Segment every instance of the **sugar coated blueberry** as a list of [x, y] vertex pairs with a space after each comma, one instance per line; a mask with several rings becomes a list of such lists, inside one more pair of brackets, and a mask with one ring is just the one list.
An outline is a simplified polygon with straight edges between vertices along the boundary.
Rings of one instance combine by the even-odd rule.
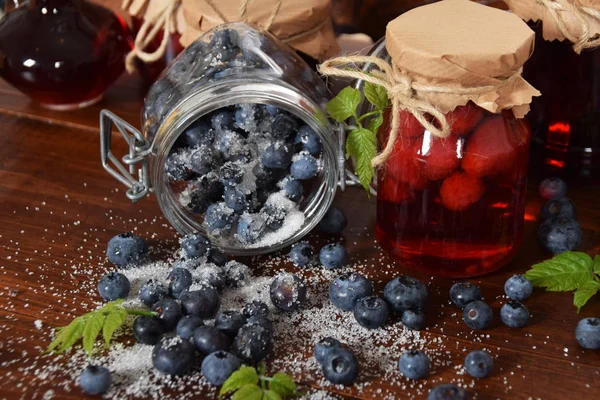
[[289, 255], [291, 260], [293, 264], [297, 266], [304, 267], [312, 264], [315, 260], [316, 255], [313, 246], [306, 242], [299, 242], [292, 245]]
[[307, 125], [303, 125], [298, 131], [294, 143], [298, 145], [302, 146], [302, 150], [309, 152], [312, 156], [317, 157], [319, 156], [322, 150], [322, 143], [320, 138], [318, 134], [311, 128]]
[[210, 354], [202, 361], [201, 370], [202, 374], [212, 385], [219, 386], [223, 385], [227, 379], [231, 376], [231, 374], [240, 368], [241, 364], [240, 360], [232, 354], [225, 351], [217, 351]]
[[204, 319], [213, 318], [218, 311], [221, 303], [221, 299], [219, 294], [216, 289], [210, 286], [206, 286], [197, 290], [185, 291], [180, 297], [182, 313], [186, 315], [193, 315]]
[[363, 275], [355, 272], [349, 272], [341, 275], [330, 282], [329, 295], [332, 304], [341, 309], [347, 311], [353, 310], [358, 299], [369, 296], [373, 293], [373, 283]]
[[114, 237], [108, 242], [107, 251], [107, 255], [110, 261], [117, 267], [125, 267], [131, 265], [137, 265], [144, 261], [148, 254], [148, 247], [146, 241], [141, 236], [130, 233], [123, 233]]
[[181, 247], [184, 251], [187, 257], [192, 258], [197, 258], [207, 256], [211, 248], [211, 244], [209, 239], [203, 234], [198, 232], [194, 232], [185, 236], [181, 241]]
[[240, 330], [234, 341], [232, 348], [232, 353], [239, 357], [244, 363], [254, 365], [265, 359], [272, 348], [272, 332], [263, 326], [257, 325], [245, 325]]
[[153, 366], [159, 371], [165, 374], [172, 375], [183, 375], [189, 372], [193, 367], [195, 360], [195, 350], [193, 344], [188, 340], [175, 336], [176, 337], [163, 338], [160, 342], [156, 344], [153, 350], [152, 357]]
[[169, 273], [167, 279], [169, 283], [169, 292], [173, 297], [178, 298], [183, 291], [188, 289], [192, 285], [193, 281], [190, 271], [185, 268], [175, 267]]
[[270, 286], [270, 297], [273, 304], [278, 308], [284, 311], [293, 311], [297, 310], [303, 306], [307, 297], [307, 289], [303, 280], [296, 275], [288, 273], [281, 273], [274, 278]]
[[164, 298], [168, 296], [168, 289], [164, 287], [162, 283], [154, 279], [150, 279], [141, 286], [139, 293], [139, 298], [146, 306], [151, 307], [156, 303]]
[[237, 234], [239, 239], [244, 243], [253, 243], [257, 241], [262, 235], [266, 228], [266, 221], [263, 215], [259, 213], [250, 214], [245, 212], [240, 218], [238, 223], [237, 230]]
[[295, 179], [304, 180], [310, 179], [316, 176], [319, 168], [318, 162], [314, 157], [307, 153], [303, 153], [296, 157], [293, 161], [290, 168], [290, 173]]
[[111, 301], [116, 300], [120, 298], [126, 298], [129, 293], [130, 289], [130, 283], [127, 277], [121, 273], [115, 272], [110, 272], [101, 279], [98, 284], [98, 289], [99, 293], [104, 300]]
[[286, 169], [291, 165], [292, 161], [293, 153], [290, 145], [280, 142], [275, 142], [266, 148], [264, 152], [261, 155], [261, 162], [266, 168], [281, 169]]
[[240, 328], [246, 324], [247, 320], [245, 316], [241, 312], [234, 310], [225, 310], [219, 312], [216, 316], [214, 326], [221, 331], [231, 338], [235, 338]]

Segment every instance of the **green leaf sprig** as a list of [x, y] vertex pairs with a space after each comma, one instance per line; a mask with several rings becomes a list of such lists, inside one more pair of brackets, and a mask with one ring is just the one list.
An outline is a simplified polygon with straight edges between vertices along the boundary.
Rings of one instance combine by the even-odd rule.
[[[365, 81], [363, 92], [367, 100], [374, 106], [373, 110], [360, 116], [357, 115], [357, 109], [362, 99], [361, 92], [357, 89], [350, 87], [345, 88], [327, 104], [326, 109], [331, 118], [339, 123], [343, 123], [349, 131], [346, 143], [346, 158], [355, 157], [355, 169], [362, 185], [368, 192], [375, 173], [371, 161], [377, 154], [377, 132], [383, 121], [383, 112], [390, 105], [386, 90], [382, 87]], [[345, 124], [348, 119], [353, 119], [355, 125]], [[366, 126], [363, 122], [367, 122]]]
[[298, 396], [302, 394], [297, 390], [297, 385], [292, 377], [286, 374], [278, 372], [271, 377], [265, 375], [264, 364], [258, 365], [258, 370], [252, 367], [244, 366], [233, 373], [225, 382], [222, 386], [219, 395], [220, 400], [225, 395], [233, 393], [232, 400], [280, 400], [286, 398]]
[[545, 287], [547, 291], [575, 291], [574, 296], [574, 304], [577, 308], [578, 312], [587, 302], [592, 297], [600, 290], [600, 255], [596, 255], [593, 259], [588, 254], [581, 252], [564, 252], [549, 260], [533, 265], [531, 269], [524, 275], [535, 287]]
[[91, 355], [94, 344], [101, 331], [106, 345], [108, 348], [115, 331], [126, 321], [128, 315], [143, 315], [152, 316], [157, 314], [149, 311], [129, 309], [122, 306], [124, 299], [121, 299], [105, 304], [102, 308], [89, 312], [74, 319], [69, 325], [59, 328], [54, 339], [46, 351], [54, 353], [62, 353], [74, 345], [82, 338], [84, 348], [90, 356]]

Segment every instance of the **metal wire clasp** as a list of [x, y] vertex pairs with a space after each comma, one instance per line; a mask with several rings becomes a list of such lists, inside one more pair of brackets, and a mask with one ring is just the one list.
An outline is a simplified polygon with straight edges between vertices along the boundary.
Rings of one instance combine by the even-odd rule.
[[[120, 182], [129, 188], [126, 193], [127, 197], [134, 202], [141, 199], [147, 195], [151, 190], [148, 171], [148, 162], [146, 158], [151, 152], [151, 145], [141, 132], [125, 121], [108, 110], [105, 109], [100, 112], [100, 137], [101, 159], [104, 169]], [[129, 153], [124, 155], [122, 158], [123, 165], [119, 160], [111, 151], [113, 125], [119, 131], [129, 146]], [[133, 177], [137, 169], [137, 178]], [[128, 165], [127, 170], [123, 164]]]

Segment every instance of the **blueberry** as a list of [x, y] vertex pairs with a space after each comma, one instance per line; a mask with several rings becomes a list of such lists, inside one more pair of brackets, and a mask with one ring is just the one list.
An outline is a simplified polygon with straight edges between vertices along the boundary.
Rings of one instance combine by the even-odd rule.
[[243, 179], [244, 173], [241, 166], [239, 164], [232, 162], [227, 162], [221, 166], [219, 171], [221, 180], [224, 186], [232, 186], [241, 183]]
[[195, 329], [193, 335], [193, 341], [199, 353], [205, 356], [216, 351], [229, 351], [231, 344], [231, 339], [223, 332], [215, 327], [209, 326], [202, 326]]
[[424, 283], [410, 276], [401, 275], [395, 278], [391, 281], [387, 283], [384, 289], [384, 298], [395, 312], [402, 313], [406, 310], [418, 308], [425, 309], [428, 297], [427, 288]]
[[225, 287], [226, 279], [224, 272], [222, 268], [214, 264], [206, 263], [197, 268], [194, 272], [194, 279], [196, 283], [199, 283], [205, 286], [210, 286], [220, 291]]
[[387, 321], [389, 312], [387, 303], [381, 298], [376, 296], [369, 296], [358, 299], [354, 309], [354, 316], [357, 322], [362, 326], [368, 329], [376, 329], [383, 326]]
[[203, 214], [211, 204], [222, 199], [224, 187], [222, 183], [221, 183], [217, 174], [213, 172], [205, 175], [198, 179], [191, 189], [190, 202], [187, 207], [193, 212], [197, 214]]
[[304, 189], [302, 183], [298, 180], [291, 178], [284, 180], [283, 185], [283, 189], [285, 196], [289, 199], [294, 202], [299, 202], [302, 197]]
[[285, 311], [293, 311], [297, 310], [303, 306], [306, 300], [307, 294], [307, 289], [303, 280], [297, 276], [289, 273], [281, 273], [274, 278], [270, 286], [270, 297], [273, 304], [278, 308]]
[[208, 262], [209, 262], [216, 265], [220, 267], [222, 267], [227, 263], [228, 259], [226, 255], [218, 249], [213, 247], [212, 249], [211, 247], [208, 257]]
[[207, 208], [204, 218], [203, 224], [211, 234], [217, 234], [230, 229], [235, 220], [235, 212], [224, 204], [226, 203], [214, 203]]
[[153, 311], [157, 312], [159, 316], [157, 316], [160, 321], [163, 328], [166, 332], [171, 331], [175, 328], [178, 322], [182, 316], [182, 311], [180, 306], [174, 299], [165, 298], [157, 302], [153, 307]]
[[503, 323], [509, 327], [514, 328], [520, 328], [526, 325], [530, 317], [528, 308], [524, 304], [519, 301], [510, 301], [502, 306], [500, 313], [501, 319]]
[[235, 338], [240, 328], [245, 325], [247, 321], [245, 316], [238, 311], [232, 310], [227, 310], [225, 311], [220, 311], [216, 316], [214, 326], [221, 331], [231, 338]]
[[236, 109], [234, 114], [235, 124], [238, 127], [247, 130], [252, 130], [253, 126], [252, 126], [255, 122], [257, 112], [258, 108], [253, 104], [239, 104]]
[[137, 343], [145, 344], [150, 345], [154, 345], [159, 342], [164, 332], [163, 328], [159, 319], [155, 317], [147, 316], [138, 316], [134, 322], [133, 329], [133, 333]]
[[313, 263], [315, 259], [315, 251], [313, 247], [307, 242], [299, 242], [292, 245], [289, 255], [292, 262], [295, 266], [305, 267]]
[[227, 156], [227, 161], [243, 164], [247, 164], [251, 162], [254, 156], [251, 149], [248, 147], [237, 147], [230, 150]]
[[280, 142], [275, 142], [266, 148], [261, 155], [261, 162], [263, 166], [267, 168], [280, 169], [287, 169], [291, 165], [292, 161], [293, 153], [291, 147], [287, 144]]
[[239, 357], [244, 363], [252, 364], [256, 364], [266, 358], [272, 347], [272, 332], [264, 327], [259, 325], [244, 325], [239, 331], [234, 341], [232, 348], [232, 353]]
[[419, 350], [410, 350], [403, 353], [399, 360], [399, 370], [404, 376], [410, 379], [421, 379], [425, 377], [429, 374], [430, 364], [430, 359], [425, 353]]
[[187, 157], [188, 151], [187, 149], [180, 149], [175, 151], [171, 152], [167, 158], [165, 165], [165, 172], [167, 176], [170, 180], [181, 181], [189, 180], [194, 174], [188, 166], [186, 161]]
[[93, 365], [89, 365], [81, 372], [79, 379], [79, 384], [83, 391], [89, 394], [94, 395], [106, 393], [109, 389], [112, 383], [112, 379], [110, 371], [104, 367]]
[[173, 297], [178, 298], [183, 291], [188, 289], [192, 285], [193, 281], [190, 271], [184, 268], [180, 268], [176, 267], [171, 270], [167, 278], [169, 282], [169, 292]]
[[319, 156], [322, 150], [322, 144], [321, 140], [319, 136], [312, 128], [307, 125], [303, 125], [298, 131], [294, 143], [302, 146], [302, 150], [309, 152], [312, 156], [317, 157]]
[[183, 57], [186, 62], [191, 64], [202, 58], [207, 55], [210, 51], [208, 44], [200, 40], [196, 40], [186, 47], [183, 53]]
[[240, 147], [240, 145], [243, 141], [243, 137], [236, 132], [232, 131], [224, 131], [219, 134], [216, 141], [217, 147], [221, 155], [226, 159], [228, 158], [232, 150]]
[[265, 205], [260, 212], [264, 217], [267, 228], [274, 230], [280, 229], [283, 225], [283, 221], [284, 222], [287, 215], [287, 211], [283, 207], [276, 204], [265, 204]]
[[482, 297], [480, 287], [470, 282], [457, 282], [452, 285], [449, 293], [452, 303], [461, 308], [463, 308], [469, 303], [476, 300], [481, 300]]
[[273, 137], [278, 140], [282, 140], [286, 142], [291, 141], [297, 133], [298, 129], [298, 125], [297, 120], [286, 113], [287, 114], [281, 113], [276, 115], [271, 125], [271, 132]]
[[252, 301], [244, 305], [242, 313], [247, 318], [258, 315], [268, 318], [269, 316], [269, 309], [268, 305], [263, 302], [259, 301]]
[[539, 186], [539, 193], [545, 200], [549, 200], [565, 196], [567, 191], [567, 186], [565, 182], [559, 178], [555, 177], [551, 177], [543, 180]]
[[228, 287], [232, 287], [234, 288], [243, 285], [246, 279], [249, 274], [249, 267], [242, 263], [235, 261], [230, 261], [226, 263], [224, 268], [226, 284]]
[[316, 176], [319, 168], [318, 162], [314, 157], [307, 153], [301, 153], [293, 162], [290, 168], [290, 172], [293, 177], [300, 180], [305, 180], [310, 179]]
[[257, 163], [253, 168], [252, 172], [256, 178], [256, 185], [258, 189], [263, 189], [271, 191], [275, 188], [277, 183], [282, 176], [287, 171], [279, 169], [273, 169], [265, 167], [262, 163]]
[[[212, 146], [215, 137], [214, 132], [208, 124], [202, 120], [198, 120], [190, 126], [184, 130], [183, 134], [185, 138], [186, 142], [189, 147], [208, 146]], [[212, 156], [211, 159], [212, 162]]]
[[157, 96], [154, 106], [155, 113], [157, 121], [163, 121], [165, 118], [180, 99], [180, 94], [178, 90], [173, 86], [171, 89], [165, 90]]
[[282, 111], [281, 109], [275, 106], [266, 104], [265, 108], [267, 112], [267, 113], [274, 117], [280, 114]]
[[204, 319], [213, 318], [218, 311], [221, 303], [220, 295], [214, 287], [206, 286], [198, 290], [190, 291], [185, 291], [180, 298], [183, 314], [196, 316]]
[[214, 33], [210, 41], [210, 46], [216, 55], [218, 60], [225, 62], [227, 62], [234, 58], [241, 50], [238, 46], [239, 38], [238, 32], [232, 29], [222, 29]]
[[195, 353], [194, 346], [190, 341], [177, 337], [163, 338], [160, 342], [156, 344], [153, 350], [152, 357], [153, 366], [158, 370], [163, 373], [171, 375], [184, 375], [192, 369], [195, 361]]
[[189, 167], [191, 171], [201, 176], [206, 174], [212, 171], [215, 166], [215, 160], [213, 154], [213, 150], [206, 146], [201, 146], [191, 150], [189, 157]]
[[600, 318], [585, 318], [580, 320], [576, 327], [575, 334], [577, 341], [583, 348], [595, 350], [600, 348]]
[[100, 295], [103, 299], [107, 301], [111, 301], [116, 300], [120, 298], [126, 298], [129, 293], [130, 289], [130, 283], [126, 276], [120, 273], [116, 272], [110, 272], [103, 277], [99, 282], [97, 287]]
[[334, 347], [326, 354], [321, 365], [323, 373], [326, 379], [333, 384], [352, 385], [357, 380], [360, 370], [358, 361], [356, 357], [349, 349], [342, 347]]
[[522, 301], [528, 298], [532, 294], [533, 288], [531, 283], [525, 276], [516, 274], [518, 275], [514, 275], [505, 282], [504, 289], [505, 292], [508, 297], [513, 300]]
[[423, 330], [426, 326], [426, 313], [422, 309], [419, 308], [406, 310], [402, 313], [402, 324], [407, 328], [413, 330]]
[[492, 358], [487, 352], [483, 351], [471, 351], [465, 358], [464, 366], [468, 374], [475, 378], [484, 378], [489, 376], [492, 372], [494, 363]]
[[168, 291], [161, 283], [154, 279], [150, 279], [145, 283], [141, 286], [139, 293], [139, 298], [146, 306], [151, 307], [156, 303], [164, 298], [168, 296]]
[[177, 324], [176, 328], [176, 332], [178, 336], [182, 337], [184, 339], [191, 339], [193, 336], [195, 330], [199, 327], [204, 325], [203, 321], [204, 320], [196, 316], [188, 315], [181, 318]]
[[246, 195], [243, 191], [239, 189], [234, 186], [229, 186], [225, 189], [224, 200], [225, 204], [234, 211], [240, 215], [246, 208]]
[[266, 228], [266, 223], [265, 219], [263, 215], [259, 213], [251, 214], [245, 213], [240, 217], [237, 229], [237, 234], [239, 239], [244, 243], [255, 243], [261, 236]]
[[563, 217], [567, 218], [576, 219], [577, 218], [575, 205], [570, 199], [565, 197], [561, 197], [547, 201], [542, 207], [541, 212], [541, 219], [546, 220], [555, 217]]
[[194, 232], [185, 236], [181, 241], [181, 247], [184, 251], [187, 257], [192, 258], [197, 258], [207, 256], [211, 249], [211, 244], [209, 239], [203, 234], [198, 232]]
[[322, 248], [319, 254], [319, 259], [322, 265], [327, 269], [335, 269], [343, 267], [348, 263], [348, 254], [345, 248], [339, 243], [335, 243], [333, 244], [328, 244]]
[[442, 384], [432, 389], [427, 396], [427, 400], [468, 400], [469, 398], [468, 394], [464, 389], [453, 384]]
[[342, 347], [344, 346], [337, 339], [330, 337], [325, 337], [316, 344], [314, 348], [313, 354], [318, 363], [321, 364], [324, 362], [326, 357], [333, 348]]
[[466, 325], [470, 328], [474, 330], [478, 330], [487, 329], [491, 324], [493, 316], [492, 310], [490, 306], [486, 303], [480, 300], [476, 300], [466, 305], [463, 312], [463, 319]]
[[565, 217], [558, 217], [546, 221], [539, 226], [538, 231], [538, 238], [542, 246], [548, 251], [554, 254], [560, 254], [567, 251], [575, 250], [580, 244], [582, 237], [582, 231], [581, 227], [577, 221], [573, 219]]
[[123, 233], [114, 237], [108, 242], [107, 251], [107, 255], [110, 261], [117, 267], [125, 267], [131, 265], [138, 265], [146, 259], [148, 254], [148, 247], [146, 241], [140, 236], [130, 233]]
[[232, 354], [224, 351], [218, 351], [208, 355], [202, 362], [201, 369], [202, 374], [212, 385], [219, 386], [223, 385], [227, 379], [231, 376], [231, 374], [240, 368], [241, 364], [240, 360]]
[[358, 300], [363, 297], [370, 296], [373, 292], [373, 283], [363, 275], [355, 272], [348, 272], [341, 275], [331, 281], [329, 291], [329, 296], [333, 305], [345, 311], [353, 310]]
[[342, 210], [336, 207], [332, 206], [326, 213], [323, 218], [318, 225], [319, 229], [324, 232], [330, 234], [339, 234], [346, 228], [347, 224], [347, 220], [345, 215]]

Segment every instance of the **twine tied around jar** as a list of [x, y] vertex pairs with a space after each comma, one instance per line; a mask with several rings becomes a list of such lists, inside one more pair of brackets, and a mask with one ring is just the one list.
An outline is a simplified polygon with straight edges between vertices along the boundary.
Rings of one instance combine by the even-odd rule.
[[[136, 71], [135, 60], [138, 58], [147, 63], [151, 63], [157, 61], [162, 58], [166, 50], [168, 44], [169, 36], [173, 32], [174, 26], [173, 22], [174, 14], [182, 0], [166, 0], [163, 9], [150, 18], [144, 20], [136, 36], [133, 50], [127, 54], [125, 61], [125, 65], [128, 72], [132, 73]], [[153, 52], [146, 52], [144, 50], [156, 36], [161, 28], [163, 31], [163, 36], [159, 47]], [[124, 0], [121, 8], [127, 9], [133, 0]], [[150, 0], [147, 0], [143, 3], [145, 4]]]
[[[590, 29], [590, 24], [587, 18], [589, 17], [600, 20], [600, 11], [596, 9], [579, 4], [574, 0], [537, 0], [538, 3], [546, 8], [550, 16], [554, 19], [559, 30], [567, 39], [573, 43], [574, 51], [579, 54], [583, 49], [594, 48], [600, 46], [600, 36], [594, 35]], [[580, 36], [574, 35], [569, 29], [568, 25], [562, 15], [563, 12], [570, 12], [580, 23], [582, 31]]]
[[[371, 160], [371, 166], [377, 167], [383, 164], [392, 154], [400, 126], [399, 115], [400, 110], [406, 110], [416, 118], [423, 127], [439, 138], [447, 138], [450, 134], [450, 126], [441, 110], [422, 96], [427, 93], [440, 93], [452, 95], [473, 95], [482, 94], [509, 86], [521, 78], [522, 68], [520, 68], [511, 75], [503, 79], [496, 85], [465, 87], [425, 84], [414, 81], [410, 75], [401, 71], [395, 64], [390, 64], [381, 58], [370, 56], [348, 56], [331, 59], [324, 62], [318, 67], [320, 73], [325, 76], [335, 76], [362, 80], [383, 87], [387, 93], [392, 105], [392, 119], [389, 136], [386, 144], [382, 151]], [[368, 72], [347, 66], [351, 64], [372, 64], [378, 69]], [[428, 116], [433, 117], [433, 122]]]
[[[280, 40], [285, 43], [288, 43], [300, 38], [304, 37], [319, 31], [330, 22], [330, 18], [328, 14], [327, 17], [316, 25], [308, 30], [284, 37], [275, 35]], [[279, 0], [268, 19], [262, 28], [266, 31], [270, 32], [270, 30], [282, 6], [282, 0]], [[233, 22], [216, 6], [213, 0], [203, 0], [221, 19], [225, 23]], [[248, 22], [247, 10], [248, 6], [253, 0], [241, 0], [240, 9], [240, 17], [242, 22]]]

